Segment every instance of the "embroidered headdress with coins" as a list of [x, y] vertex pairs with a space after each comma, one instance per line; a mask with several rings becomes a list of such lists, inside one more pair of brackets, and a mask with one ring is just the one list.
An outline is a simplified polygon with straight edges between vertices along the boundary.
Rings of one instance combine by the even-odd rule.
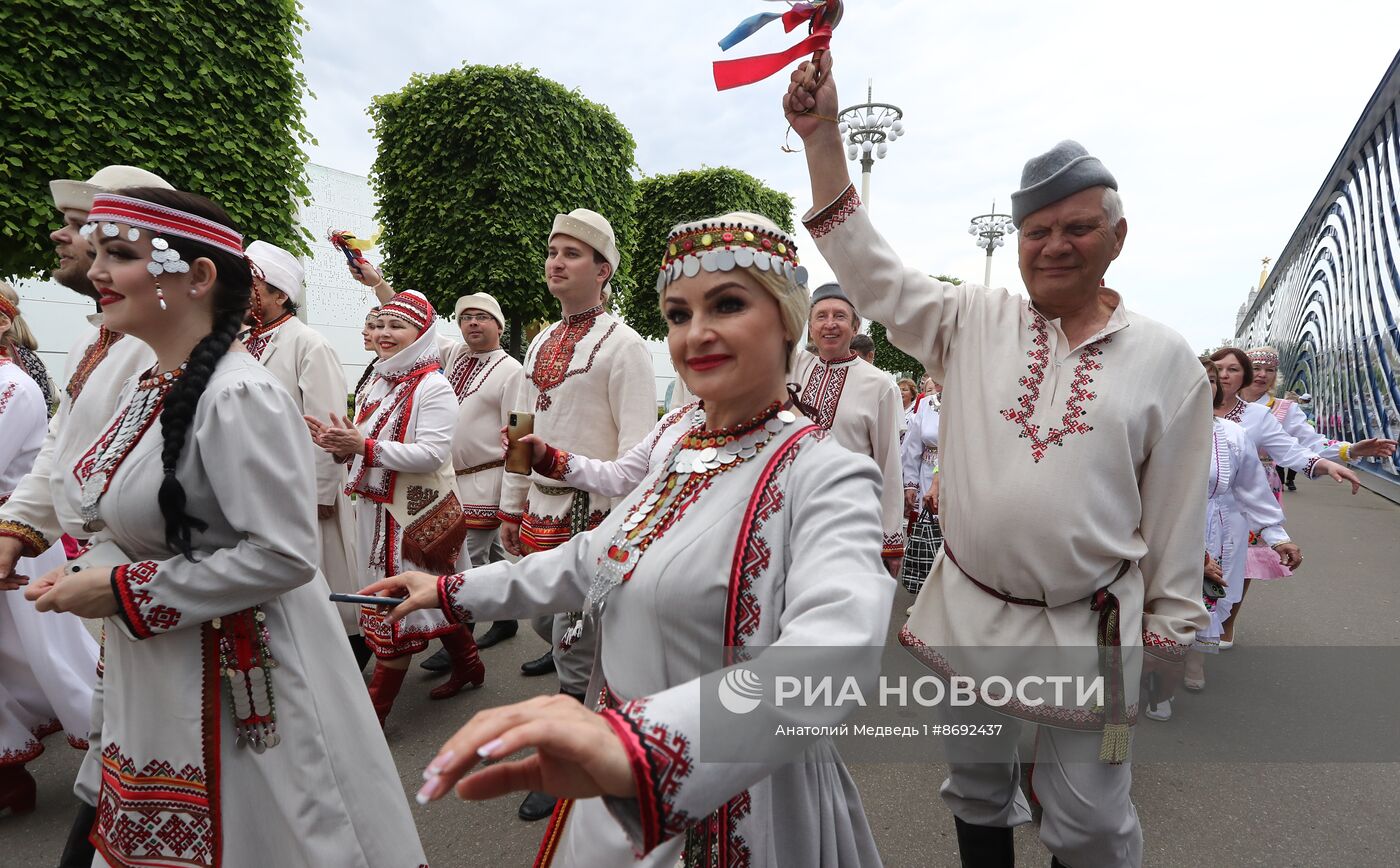
[[1250, 349], [1246, 354], [1253, 365], [1265, 365], [1277, 368], [1279, 364], [1279, 354], [1275, 348], [1268, 346], [1263, 346]]
[[[116, 238], [126, 226], [124, 237], [131, 242], [140, 241], [143, 230], [151, 235], [151, 261], [147, 263], [147, 269], [156, 280], [155, 289], [162, 311], [167, 307], [159, 281], [161, 274], [189, 272], [189, 263], [183, 260], [179, 251], [171, 246], [166, 237], [174, 237], [202, 243], [241, 259], [246, 259], [241, 235], [227, 226], [185, 211], [119, 194], [101, 193], [94, 196], [87, 222], [79, 232], [90, 239], [99, 231], [104, 238]], [[261, 276], [260, 271], [250, 263], [255, 275]]]

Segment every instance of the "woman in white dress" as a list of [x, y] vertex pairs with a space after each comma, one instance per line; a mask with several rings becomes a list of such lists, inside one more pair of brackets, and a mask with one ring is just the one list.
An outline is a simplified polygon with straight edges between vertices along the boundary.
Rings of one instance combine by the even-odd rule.
[[[1286, 432], [1265, 406], [1243, 401], [1239, 396], [1239, 390], [1253, 379], [1252, 363], [1243, 350], [1226, 346], [1209, 357], [1215, 365], [1223, 397], [1222, 404], [1215, 409], [1215, 416], [1241, 424], [1270, 478], [1276, 481], [1275, 465], [1296, 470], [1313, 479], [1326, 475], [1339, 482], [1350, 482], [1354, 495], [1361, 486], [1353, 471], [1324, 457]], [[1256, 533], [1250, 539], [1246, 549], [1243, 580], [1226, 590], [1230, 608], [1223, 625], [1218, 647], [1223, 650], [1233, 646], [1235, 626], [1246, 594], [1253, 578], [1282, 578], [1291, 575], [1292, 565], [1284, 563]], [[1276, 490], [1273, 495], [1281, 503], [1281, 496]]]
[[[1283, 526], [1284, 516], [1270, 490], [1263, 466], [1246, 432], [1239, 424], [1217, 416], [1212, 419], [1212, 444], [1210, 474], [1207, 482], [1206, 553], [1219, 568], [1226, 596], [1217, 598], [1203, 594], [1203, 600], [1212, 617], [1208, 628], [1198, 633], [1195, 642], [1186, 655], [1183, 683], [1187, 690], [1198, 691], [1205, 688], [1204, 655], [1218, 652], [1222, 625], [1230, 611], [1229, 591], [1243, 584], [1247, 549], [1252, 528], [1258, 529], [1261, 536], [1285, 564], [1296, 565], [1302, 561], [1299, 547], [1291, 542]], [[1204, 365], [1213, 390], [1215, 407], [1219, 409], [1224, 400], [1214, 363], [1206, 360]], [[1171, 717], [1171, 704], [1169, 700], [1148, 709], [1145, 715], [1154, 720], [1165, 720]]]
[[[70, 744], [85, 751], [98, 648], [79, 618], [69, 614], [41, 613], [22, 595], [17, 580], [0, 587], [0, 814], [33, 811], [37, 785], [24, 766], [44, 752], [43, 738], [63, 730]], [[0, 504], [4, 503], [35, 460], [43, 441], [48, 419], [44, 394], [29, 374], [3, 352], [3, 339], [20, 314], [16, 306], [0, 294]], [[33, 559], [20, 558], [14, 574], [35, 578], [65, 563], [63, 546], [57, 543]]]
[[[673, 228], [658, 282], [672, 360], [702, 404], [694, 423], [640, 484], [599, 526], [550, 551], [448, 577], [411, 573], [377, 582], [366, 591], [409, 598], [389, 616], [434, 607], [458, 620], [518, 617], [578, 608], [597, 622], [600, 637], [587, 706], [552, 696], [479, 713], [448, 743], [429, 766], [420, 802], [438, 798], [454, 786], [466, 798], [490, 798], [526, 788], [561, 797], [535, 864], [581, 866], [639, 865], [868, 866], [880, 863], [857, 791], [831, 742], [814, 738], [741, 762], [716, 762], [700, 754], [702, 696], [714, 697], [712, 678], [744, 676], [735, 663], [760, 671], [782, 647], [798, 648], [808, 658], [821, 646], [846, 659], [867, 691], [878, 673], [878, 649], [884, 642], [894, 585], [881, 562], [880, 472], [870, 457], [846, 450], [793, 409], [784, 370], [805, 330], [806, 295], [790, 236], [758, 215], [738, 213]], [[526, 747], [536, 754], [473, 771], [481, 759], [501, 759]], [[761, 713], [722, 723], [727, 733]], [[829, 723], [838, 723], [846, 711], [832, 708]]]
[[89, 276], [100, 292], [107, 326], [149, 344], [158, 360], [154, 368], [127, 386], [108, 430], [74, 466], [53, 468], [56, 505], [69, 533], [110, 540], [83, 556], [86, 569], [48, 574], [25, 590], [38, 608], [106, 619], [100, 740], [89, 748], [100, 757], [101, 781], [93, 838], [100, 866], [421, 866], [426, 862], [393, 763], [315, 562], [318, 549], [311, 444], [290, 395], [235, 339], [250, 301], [251, 276], [239, 235], [222, 209], [203, 197], [171, 190], [135, 188], [95, 197], [87, 225], [97, 253]]
[[[444, 375], [434, 327], [437, 316], [426, 296], [413, 291], [399, 292], [379, 307], [372, 333], [380, 356], [352, 423], [343, 419], [337, 428], [305, 416], [318, 445], [350, 465], [346, 492], [356, 495], [357, 534], [361, 560], [371, 581], [409, 569], [462, 570], [470, 566], [462, 508], [456, 490], [450, 450], [459, 407], [451, 385]], [[440, 638], [452, 664], [447, 681], [430, 691], [430, 699], [448, 699], [467, 686], [481, 686], [485, 673], [472, 632], [436, 612], [421, 612], [404, 621], [389, 622], [379, 607], [361, 608], [360, 626], [377, 663], [368, 690], [382, 725], [390, 712], [413, 656], [426, 649], [430, 639]]]

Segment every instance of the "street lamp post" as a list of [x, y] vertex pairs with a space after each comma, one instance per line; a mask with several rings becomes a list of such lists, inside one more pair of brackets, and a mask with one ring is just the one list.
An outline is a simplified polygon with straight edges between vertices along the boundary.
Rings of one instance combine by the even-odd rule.
[[995, 249], [1003, 246], [1006, 236], [1013, 234], [1016, 230], [1011, 216], [995, 212], [995, 202], [990, 213], [973, 217], [967, 231], [976, 237], [978, 246], [986, 250], [986, 262], [983, 286], [991, 286], [991, 275], [992, 257]]
[[870, 207], [869, 182], [875, 159], [883, 159], [886, 155], [889, 144], [904, 134], [902, 109], [894, 105], [873, 102], [873, 85], [868, 81], [867, 102], [843, 109], [839, 114], [839, 129], [846, 141], [848, 158], [852, 160], [860, 159], [862, 168], [861, 198], [866, 207]]

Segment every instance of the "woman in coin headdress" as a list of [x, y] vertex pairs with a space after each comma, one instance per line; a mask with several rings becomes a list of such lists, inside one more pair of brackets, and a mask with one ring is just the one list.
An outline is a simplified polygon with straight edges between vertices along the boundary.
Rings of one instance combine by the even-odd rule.
[[157, 364], [127, 385], [109, 427], [74, 466], [52, 468], [57, 511], [71, 534], [101, 538], [78, 573], [51, 572], [25, 590], [38, 608], [105, 618], [101, 740], [89, 748], [100, 756], [101, 780], [94, 840], [98, 865], [269, 866], [422, 866], [425, 859], [389, 753], [315, 562], [318, 545], [311, 444], [290, 395], [236, 340], [250, 302], [252, 278], [239, 235], [222, 209], [203, 197], [171, 190], [132, 188], [95, 197], [87, 225], [97, 253], [89, 276], [100, 292], [105, 325], [151, 346]]
[[736, 213], [673, 228], [657, 283], [673, 361], [700, 402], [681, 423], [683, 435], [666, 451], [655, 451], [646, 479], [597, 527], [548, 552], [442, 577], [413, 572], [374, 584], [368, 591], [410, 596], [391, 613], [434, 607], [462, 622], [580, 608], [599, 625], [599, 650], [586, 707], [557, 696], [481, 712], [431, 762], [420, 802], [441, 796], [482, 757], [497, 759], [530, 746], [537, 754], [477, 771], [457, 784], [462, 795], [484, 799], [518, 789], [539, 789], [561, 797], [536, 863], [544, 866], [747, 864], [761, 866], [869, 866], [880, 862], [855, 786], [830, 741], [813, 739], [745, 762], [714, 762], [699, 754], [703, 678], [743, 678], [781, 648], [838, 648], [863, 684], [873, 683], [879, 660], [858, 650], [883, 645], [894, 585], [880, 560], [880, 472], [870, 457], [845, 450], [797, 411], [786, 384], [793, 347], [805, 334], [806, 300], [791, 238], [762, 216]]

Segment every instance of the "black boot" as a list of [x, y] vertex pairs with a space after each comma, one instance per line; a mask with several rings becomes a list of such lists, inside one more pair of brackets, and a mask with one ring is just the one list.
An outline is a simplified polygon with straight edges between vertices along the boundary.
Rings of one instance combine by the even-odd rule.
[[356, 634], [348, 637], [350, 645], [352, 649], [358, 669], [362, 672], [372, 656], [372, 652], [362, 634]]
[[956, 817], [955, 822], [962, 868], [1014, 868], [1015, 860], [1012, 828], [971, 825]]
[[552, 796], [545, 793], [532, 791], [525, 797], [518, 810], [519, 818], [526, 821], [536, 821], [549, 817], [553, 811], [557, 800]]
[[500, 642], [515, 636], [518, 631], [518, 624], [516, 620], [495, 621], [485, 634], [477, 640], [477, 648], [482, 649], [488, 648]]
[[58, 868], [90, 868], [96, 850], [88, 838], [96, 822], [96, 807], [80, 803], [67, 839]]
[[535, 676], [544, 675], [556, 671], [556, 666], [551, 649], [539, 657], [521, 665], [521, 672], [527, 676]]
[[451, 669], [452, 665], [451, 657], [445, 646], [420, 663], [420, 668], [434, 673], [445, 672]]

